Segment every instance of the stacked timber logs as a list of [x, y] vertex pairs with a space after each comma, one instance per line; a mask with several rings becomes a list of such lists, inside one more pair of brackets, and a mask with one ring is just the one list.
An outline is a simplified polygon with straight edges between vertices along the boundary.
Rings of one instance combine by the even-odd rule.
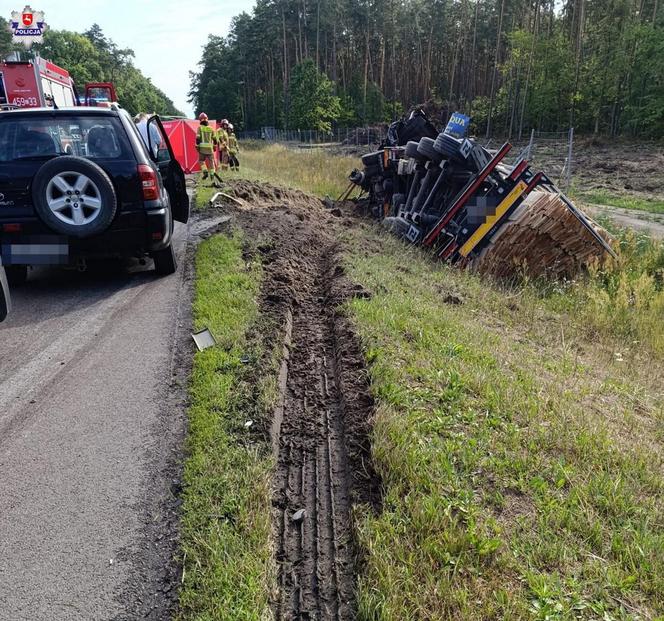
[[[593, 265], [598, 265], [607, 255], [604, 247], [571, 209], [559, 194], [535, 189], [519, 206], [491, 239], [489, 243], [472, 262], [472, 267], [480, 272], [500, 277], [508, 277], [517, 273], [556, 278], [569, 278]], [[587, 224], [601, 237], [608, 242], [610, 238], [606, 231], [586, 218]]]

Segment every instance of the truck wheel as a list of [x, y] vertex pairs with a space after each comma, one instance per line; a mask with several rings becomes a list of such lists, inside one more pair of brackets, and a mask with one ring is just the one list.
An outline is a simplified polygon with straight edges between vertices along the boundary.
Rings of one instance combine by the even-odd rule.
[[61, 156], [45, 163], [37, 172], [34, 178], [32, 190], [33, 201], [37, 214], [47, 226], [57, 233], [82, 238], [89, 237], [102, 232], [108, 228], [116, 214], [117, 206], [117, 198], [112, 182], [106, 173], [96, 164], [81, 157]]
[[167, 247], [158, 251], [154, 251], [151, 255], [154, 261], [156, 273], [161, 276], [165, 276], [173, 274], [177, 269], [177, 259], [171, 242]]
[[12, 286], [18, 286], [23, 285], [27, 281], [28, 275], [28, 265], [10, 265], [5, 267], [6, 274], [8, 283]]
[[418, 141], [409, 141], [405, 147], [405, 157], [410, 158], [421, 159], [421, 156], [418, 151]]
[[418, 147], [418, 152], [422, 155], [431, 160], [435, 162], [440, 162], [441, 158], [440, 154], [433, 148], [434, 140], [427, 137], [423, 137], [420, 141]]
[[450, 159], [455, 158], [459, 158], [463, 159], [460, 153], [461, 140], [459, 140], [442, 132], [441, 132], [434, 142], [434, 149], [443, 156]]
[[420, 138], [427, 135], [426, 124], [425, 118], [420, 115], [414, 115], [403, 123], [399, 130], [398, 137], [398, 145], [406, 145], [408, 141], [419, 141]]

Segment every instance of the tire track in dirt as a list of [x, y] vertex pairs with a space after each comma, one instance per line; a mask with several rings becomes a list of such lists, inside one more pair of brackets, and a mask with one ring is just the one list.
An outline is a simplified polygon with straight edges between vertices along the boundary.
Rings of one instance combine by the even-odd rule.
[[[275, 510], [278, 514], [279, 534], [277, 559], [280, 565], [280, 597], [276, 607], [277, 618], [288, 619], [352, 619], [354, 576], [348, 464], [344, 433], [344, 414], [337, 366], [334, 318], [329, 306], [328, 258], [324, 253], [313, 272], [311, 287], [305, 291], [293, 313], [293, 323], [289, 368], [279, 440], [275, 489]], [[301, 519], [294, 519], [301, 510], [305, 512]]]
[[283, 340], [283, 359], [279, 376], [281, 395], [276, 407], [271, 432], [276, 464], [273, 482], [273, 507], [275, 550], [278, 572], [278, 593], [273, 604], [276, 620], [353, 620], [356, 616], [357, 551], [353, 533], [352, 513], [354, 505], [378, 506], [378, 483], [369, 460], [369, 434], [373, 408], [361, 346], [347, 319], [337, 310], [346, 298], [367, 293], [346, 280], [338, 258], [339, 249], [334, 234], [335, 218], [322, 208], [311, 204], [311, 196], [300, 202], [297, 196], [285, 198], [260, 195], [265, 187], [235, 195], [251, 195], [252, 204], [235, 212], [237, 223], [252, 237], [264, 240], [259, 247], [264, 262], [264, 273], [261, 308], [280, 333], [271, 345]]

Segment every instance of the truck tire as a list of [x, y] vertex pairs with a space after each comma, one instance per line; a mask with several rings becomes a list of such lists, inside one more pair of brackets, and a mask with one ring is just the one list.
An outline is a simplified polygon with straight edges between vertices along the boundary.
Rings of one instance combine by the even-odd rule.
[[408, 158], [413, 158], [418, 159], [421, 157], [418, 151], [418, 142], [414, 141], [410, 141], [406, 144], [405, 151], [405, 156]]
[[44, 223], [56, 233], [81, 238], [89, 237], [105, 231], [110, 225], [117, 211], [117, 196], [110, 178], [97, 164], [80, 157], [62, 156], [47, 161], [37, 172], [32, 183], [32, 197], [36, 213]]
[[418, 152], [423, 156], [435, 162], [439, 162], [441, 158], [440, 154], [433, 148], [434, 140], [427, 137], [423, 137], [420, 141], [418, 145]]
[[177, 259], [171, 242], [166, 248], [156, 251], [151, 253], [155, 266], [155, 271], [157, 275], [162, 276], [170, 275], [176, 272], [177, 268]]
[[426, 130], [426, 119], [418, 114], [405, 122], [399, 133], [399, 145], [405, 145], [409, 141], [418, 139], [427, 133]]
[[434, 149], [446, 159], [459, 159], [464, 160], [460, 153], [461, 140], [459, 140], [442, 132], [441, 132], [434, 142]]

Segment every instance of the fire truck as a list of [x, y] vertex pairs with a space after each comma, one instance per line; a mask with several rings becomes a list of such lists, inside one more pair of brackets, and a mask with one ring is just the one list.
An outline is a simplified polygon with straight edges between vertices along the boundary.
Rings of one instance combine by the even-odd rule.
[[84, 96], [80, 98], [73, 80], [67, 70], [38, 56], [31, 60], [7, 60], [0, 62], [0, 109], [31, 108], [49, 106], [59, 107], [81, 106], [79, 105], [108, 107], [118, 99], [113, 84], [101, 82], [85, 84]]

